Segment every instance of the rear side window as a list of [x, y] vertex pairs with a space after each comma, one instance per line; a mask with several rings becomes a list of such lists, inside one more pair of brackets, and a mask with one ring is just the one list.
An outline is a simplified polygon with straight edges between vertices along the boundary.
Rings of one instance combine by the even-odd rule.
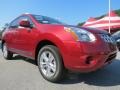
[[14, 20], [10, 23], [9, 29], [10, 28], [17, 28], [18, 27], [18, 23], [16, 22], [18, 22], [18, 18]]
[[31, 19], [27, 16], [21, 16], [17, 18], [10, 23], [9, 28], [18, 28], [19, 24], [20, 21], [24, 19], [26, 19], [31, 23], [29, 24], [33, 25], [33, 23]]

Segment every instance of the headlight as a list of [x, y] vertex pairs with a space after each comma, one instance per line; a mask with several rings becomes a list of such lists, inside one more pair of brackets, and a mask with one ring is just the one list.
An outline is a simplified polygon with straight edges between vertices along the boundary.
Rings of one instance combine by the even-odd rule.
[[90, 42], [94, 42], [96, 39], [94, 35], [90, 32], [89, 31], [78, 28], [74, 27], [64, 27], [64, 28], [67, 32], [71, 33], [71, 34], [75, 40], [80, 41]]

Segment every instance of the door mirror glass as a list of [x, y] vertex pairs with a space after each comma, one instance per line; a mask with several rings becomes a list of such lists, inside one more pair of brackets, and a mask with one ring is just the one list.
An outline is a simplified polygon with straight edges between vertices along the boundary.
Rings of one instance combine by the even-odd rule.
[[27, 20], [22, 20], [19, 22], [19, 26], [26, 27], [31, 27], [30, 22]]

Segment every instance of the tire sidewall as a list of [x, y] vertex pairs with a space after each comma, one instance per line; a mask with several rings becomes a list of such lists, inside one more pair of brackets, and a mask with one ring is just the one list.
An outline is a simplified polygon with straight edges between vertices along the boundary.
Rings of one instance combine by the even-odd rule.
[[[8, 50], [6, 43], [3, 43], [2, 48], [3, 55], [5, 59], [10, 60], [12, 59], [13, 55], [13, 53], [9, 51]], [[6, 50], [7, 48], [6, 52], [7, 50], [7, 55], [4, 55], [4, 51], [3, 50], [6, 45]]]
[[8, 49], [7, 51], [7, 55], [4, 54], [4, 50], [3, 52], [5, 45], [7, 49], [6, 43], [4, 43], [2, 47], [2, 50], [4, 58], [6, 58], [7, 60], [8, 56]]
[[[48, 45], [44, 47], [39, 51], [38, 56], [38, 60], [37, 58], [38, 63], [38, 67], [40, 72], [45, 79], [52, 82], [56, 82], [57, 81], [61, 78], [63, 68], [62, 64], [63, 65], [61, 61], [62, 59], [60, 54], [58, 50], [55, 46]], [[46, 77], [43, 73], [40, 67], [40, 58], [41, 54], [45, 51], [48, 51], [52, 53], [56, 61], [56, 70], [55, 74], [51, 77]]]

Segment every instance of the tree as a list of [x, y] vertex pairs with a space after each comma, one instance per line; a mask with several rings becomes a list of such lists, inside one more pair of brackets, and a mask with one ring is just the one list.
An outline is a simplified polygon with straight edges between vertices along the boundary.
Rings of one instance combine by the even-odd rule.
[[120, 9], [116, 10], [115, 11], [118, 16], [120, 16]]
[[78, 26], [81, 26], [86, 22], [81, 22], [83, 23], [78, 23], [77, 27]]

